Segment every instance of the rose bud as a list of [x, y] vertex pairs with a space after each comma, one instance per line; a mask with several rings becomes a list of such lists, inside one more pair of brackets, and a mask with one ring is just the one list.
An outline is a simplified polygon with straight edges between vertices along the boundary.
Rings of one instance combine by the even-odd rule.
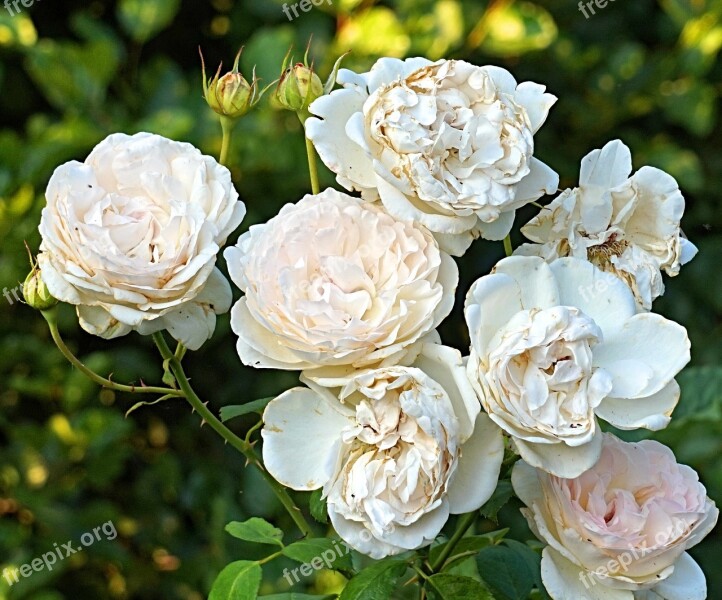
[[281, 78], [276, 93], [278, 101], [284, 108], [298, 112], [307, 110], [309, 104], [324, 94], [324, 86], [320, 79], [313, 69], [302, 63], [298, 63], [286, 69]]
[[51, 309], [58, 303], [57, 299], [53, 297], [42, 279], [40, 270], [36, 265], [28, 275], [23, 285], [23, 293], [26, 303], [34, 309], [43, 311]]
[[258, 80], [254, 71], [251, 83], [246, 80], [239, 70], [239, 63], [242, 47], [235, 58], [233, 70], [221, 76], [222, 63], [213, 78], [207, 79], [203, 57], [201, 52], [204, 98], [210, 107], [219, 115], [233, 119], [240, 118], [258, 103], [263, 92], [258, 93]]

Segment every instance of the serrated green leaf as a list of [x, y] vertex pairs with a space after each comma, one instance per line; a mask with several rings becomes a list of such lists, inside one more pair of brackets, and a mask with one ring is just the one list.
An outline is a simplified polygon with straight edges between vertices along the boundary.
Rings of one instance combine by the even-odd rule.
[[301, 540], [287, 546], [283, 549], [283, 554], [288, 557], [301, 563], [313, 564], [314, 568], [319, 569], [323, 567], [331, 569], [351, 569], [353, 566], [351, 560], [350, 549], [343, 542], [326, 538], [310, 538], [312, 539]]
[[722, 419], [722, 366], [705, 366], [703, 367], [692, 367], [684, 370], [676, 377], [681, 389], [681, 398], [673, 413], [672, 424], [678, 424], [681, 418], [706, 419], [718, 420]]
[[514, 493], [510, 480], [504, 479], [498, 481], [497, 487], [491, 497], [480, 509], [481, 515], [493, 521], [498, 524], [497, 516], [500, 509], [513, 497]]
[[270, 595], [258, 596], [258, 600], [331, 600], [337, 597], [334, 595], [324, 595], [322, 596], [291, 592], [283, 593]]
[[312, 517], [321, 523], [327, 524], [328, 522], [327, 500], [323, 496], [323, 489], [319, 489], [312, 492], [309, 501], [309, 507]]
[[300, 594], [297, 592], [287, 592], [284, 594], [272, 594], [269, 596], [258, 596], [258, 600], [331, 600], [336, 597], [335, 594], [327, 594], [324, 596], [313, 596], [310, 594]]
[[541, 554], [537, 552], [532, 548], [526, 544], [512, 539], [505, 539], [502, 543], [518, 553], [525, 561], [534, 578], [535, 586], [539, 590], [543, 598], [548, 599], [549, 597], [543, 584], [541, 577]]
[[220, 417], [223, 422], [230, 420], [237, 417], [252, 413], [262, 414], [265, 408], [275, 397], [268, 397], [266, 398], [258, 399], [242, 405], [233, 405], [221, 407], [220, 412]]
[[231, 522], [224, 529], [232, 536], [245, 541], [282, 546], [283, 532], [263, 519], [258, 517], [254, 517], [244, 522]]
[[378, 600], [384, 598], [390, 598], [398, 580], [405, 572], [407, 568], [406, 562], [399, 560], [387, 559], [373, 564], [366, 568], [351, 579], [339, 596], [339, 600]]
[[526, 600], [535, 584], [536, 578], [529, 565], [526, 557], [512, 547], [500, 545], [483, 548], [476, 557], [477, 567], [481, 577], [496, 598], [510, 600]]
[[210, 592], [208, 600], [250, 600], [256, 598], [262, 578], [262, 569], [256, 561], [236, 561], [226, 566], [217, 577]]
[[442, 573], [434, 575], [427, 580], [426, 587], [430, 600], [493, 600], [493, 596], [487, 587], [478, 581], [470, 577]]

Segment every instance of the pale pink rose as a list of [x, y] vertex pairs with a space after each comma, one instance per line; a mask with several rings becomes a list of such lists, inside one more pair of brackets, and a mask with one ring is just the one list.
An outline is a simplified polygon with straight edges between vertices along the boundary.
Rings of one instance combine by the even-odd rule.
[[548, 545], [542, 554], [542, 580], [553, 600], [578, 600], [582, 598], [597, 600], [704, 600], [707, 591], [703, 572], [686, 551], [701, 541], [715, 526], [719, 512], [692, 468], [677, 463], [671, 450], [658, 442], [647, 440], [637, 443], [624, 442], [610, 434], [604, 434], [601, 458], [594, 467], [574, 479], [561, 479], [520, 461], [515, 465], [512, 476], [513, 489], [528, 508], [522, 510], [536, 536]]

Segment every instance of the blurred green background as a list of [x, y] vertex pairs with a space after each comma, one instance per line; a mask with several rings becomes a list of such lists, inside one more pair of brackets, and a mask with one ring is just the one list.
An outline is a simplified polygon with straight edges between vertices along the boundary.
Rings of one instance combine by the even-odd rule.
[[[38, 573], [11, 588], [0, 578], [0, 598], [38, 600], [126, 598], [204, 599], [215, 576], [230, 560], [258, 557], [258, 547], [245, 546], [222, 531], [226, 522], [260, 515], [292, 533], [293, 527], [260, 477], [177, 400], [124, 414], [139, 399], [99, 389], [69, 367], [50, 341], [43, 319], [12, 296], [29, 268], [23, 241], [38, 250], [37, 230], [45, 186], [54, 168], [69, 159], [83, 159], [94, 145], [111, 132], [149, 131], [192, 143], [216, 156], [221, 142], [218, 123], [202, 101], [198, 45], [212, 71], [221, 59], [229, 66], [238, 47], [246, 45], [241, 64], [247, 76], [255, 63], [259, 77], [273, 82], [289, 45], [302, 50], [312, 33], [314, 62], [324, 78], [339, 53], [352, 50], [344, 66], [366, 70], [379, 55], [463, 58], [477, 64], [499, 64], [513, 71], [518, 80], [539, 81], [560, 99], [537, 138], [537, 155], [561, 173], [563, 187], [575, 185], [580, 157], [618, 136], [632, 148], [635, 169], [649, 163], [676, 176], [688, 202], [683, 228], [701, 252], [668, 287], [654, 309], [687, 326], [693, 343], [693, 363], [680, 378], [684, 396], [672, 426], [655, 437], [671, 445], [678, 457], [698, 470], [712, 497], [722, 502], [722, 216], [722, 149], [718, 110], [722, 84], [722, 0], [622, 0], [584, 17], [574, 0], [384, 0], [334, 0], [288, 21], [278, 0], [67, 0], [39, 0], [13, 17], [0, 5], [0, 287], [6, 295], [0, 298], [0, 568], [25, 562], [112, 519], [120, 533], [114, 541], [100, 541], [58, 565], [53, 572]], [[231, 155], [235, 183], [250, 212], [242, 227], [268, 219], [286, 202], [295, 201], [309, 190], [302, 133], [295, 115], [280, 111], [267, 98], [237, 128]], [[214, 408], [277, 394], [297, 382], [294, 374], [255, 371], [240, 365], [226, 316], [220, 319], [215, 338], [185, 361], [195, 386]], [[60, 326], [71, 347], [93, 368], [120, 381], [160, 382], [162, 366], [147, 340], [134, 335], [109, 343], [80, 332], [73, 311], [64, 307]], [[477, 242], [462, 260], [459, 296], [503, 254], [500, 243]], [[692, 551], [708, 575], [710, 598], [722, 598], [722, 528]], [[469, 348], [459, 306], [441, 329], [446, 344]], [[291, 564], [277, 561], [266, 566], [262, 594], [289, 589], [280, 571]], [[513, 502], [501, 511], [501, 523], [521, 539], [531, 538]], [[323, 572], [305, 582], [310, 591], [338, 590], [340, 576]], [[240, 418], [231, 425], [241, 434], [254, 422]], [[517, 223], [524, 223], [537, 209], [520, 210]], [[331, 174], [323, 172], [324, 184], [333, 185]]]

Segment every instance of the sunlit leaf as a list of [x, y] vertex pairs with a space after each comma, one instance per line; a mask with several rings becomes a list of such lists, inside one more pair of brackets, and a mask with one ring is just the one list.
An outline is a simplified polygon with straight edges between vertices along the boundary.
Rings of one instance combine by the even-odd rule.
[[226, 531], [232, 536], [245, 541], [282, 546], [283, 531], [275, 527], [263, 519], [258, 517], [254, 517], [244, 522], [232, 522], [225, 526]]
[[386, 559], [368, 566], [351, 579], [339, 596], [339, 600], [379, 600], [383, 598], [390, 598], [398, 580], [408, 568], [404, 561], [392, 559]]
[[29, 47], [35, 44], [37, 40], [37, 32], [33, 23], [29, 16], [23, 13], [9, 15], [0, 7], [1, 12], [0, 15], [0, 47], [11, 47], [16, 46], [25, 47]]
[[236, 561], [225, 567], [218, 576], [212, 587], [208, 600], [231, 600], [252, 599], [256, 598], [260, 585], [262, 577], [262, 570], [258, 563], [249, 561]]
[[384, 7], [374, 7], [351, 16], [343, 24], [338, 34], [336, 44], [339, 49], [351, 50], [352, 55], [403, 57], [410, 46], [411, 41], [403, 25], [399, 20], [394, 12]]
[[428, 591], [430, 600], [494, 600], [491, 592], [481, 583], [470, 577], [442, 573], [431, 576], [426, 583], [426, 590]]
[[470, 35], [468, 41], [470, 46], [474, 47], [478, 46], [486, 52], [498, 56], [516, 56], [535, 50], [540, 50], [548, 47], [557, 38], [557, 27], [551, 14], [540, 6], [527, 2], [500, 2], [488, 10], [480, 22]]
[[142, 43], [146, 42], [168, 26], [174, 19], [180, 7], [180, 0], [120, 0], [117, 9], [118, 18], [125, 31], [138, 42]]

